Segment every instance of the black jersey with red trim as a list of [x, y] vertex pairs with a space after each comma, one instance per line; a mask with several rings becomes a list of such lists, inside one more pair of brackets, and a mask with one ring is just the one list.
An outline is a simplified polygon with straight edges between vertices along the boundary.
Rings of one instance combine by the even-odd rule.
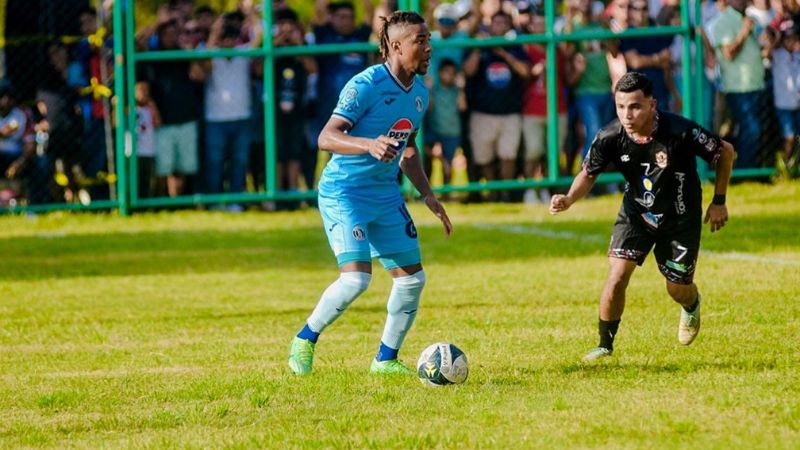
[[622, 174], [627, 182], [623, 203], [629, 214], [640, 218], [651, 229], [663, 229], [683, 219], [698, 219], [702, 212], [702, 195], [696, 160], [697, 156], [714, 165], [719, 157], [721, 148], [721, 138], [694, 122], [681, 116], [667, 112], [658, 111], [657, 128], [650, 143], [638, 143], [626, 133], [618, 119], [612, 122], [598, 132], [584, 162], [584, 167], [590, 175], [597, 175], [613, 164]]

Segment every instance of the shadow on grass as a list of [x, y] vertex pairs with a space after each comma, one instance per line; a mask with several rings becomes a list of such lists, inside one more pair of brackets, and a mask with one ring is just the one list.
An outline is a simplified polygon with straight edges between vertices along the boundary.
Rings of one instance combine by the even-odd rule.
[[[113, 276], [242, 272], [272, 269], [297, 270], [335, 270], [335, 260], [324, 235], [318, 227], [299, 227], [280, 231], [215, 230], [95, 234], [78, 234], [55, 237], [26, 237], [0, 240], [3, 256], [0, 262], [0, 279], [16, 280], [47, 279], [93, 276]], [[456, 265], [547, 258], [569, 258], [605, 254], [607, 237], [611, 230], [611, 218], [604, 220], [512, 225], [510, 232], [508, 225], [464, 226], [456, 228], [456, 234], [449, 239], [442, 238], [440, 226], [420, 227], [421, 244], [425, 263]], [[754, 251], [779, 248], [798, 249], [792, 244], [796, 232], [790, 219], [770, 217], [733, 221], [724, 232], [704, 241], [704, 248], [720, 251]]]

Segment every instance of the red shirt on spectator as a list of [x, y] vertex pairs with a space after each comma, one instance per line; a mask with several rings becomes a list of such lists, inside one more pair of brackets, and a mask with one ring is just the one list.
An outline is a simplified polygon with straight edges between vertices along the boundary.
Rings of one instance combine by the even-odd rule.
[[[546, 68], [540, 77], [536, 78], [527, 85], [524, 95], [523, 110], [523, 115], [545, 117], [547, 114]], [[566, 77], [565, 72], [566, 62], [566, 58], [560, 50], [556, 48], [557, 72], [557, 105], [558, 113], [562, 114], [567, 112], [567, 104], [564, 89]], [[531, 64], [535, 65], [546, 60], [546, 50], [540, 46], [534, 45], [527, 45], [526, 51]]]

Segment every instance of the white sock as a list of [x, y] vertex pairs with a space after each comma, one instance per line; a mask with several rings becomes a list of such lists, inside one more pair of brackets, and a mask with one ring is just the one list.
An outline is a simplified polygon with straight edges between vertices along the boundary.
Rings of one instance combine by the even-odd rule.
[[420, 270], [416, 274], [394, 278], [392, 288], [387, 305], [388, 314], [382, 338], [382, 343], [391, 348], [399, 350], [415, 319], [422, 291], [426, 280], [424, 271]]
[[321, 333], [325, 328], [336, 320], [358, 296], [368, 288], [371, 278], [371, 274], [362, 272], [343, 272], [338, 279], [327, 288], [322, 295], [320, 300], [307, 321], [309, 328], [316, 333]]

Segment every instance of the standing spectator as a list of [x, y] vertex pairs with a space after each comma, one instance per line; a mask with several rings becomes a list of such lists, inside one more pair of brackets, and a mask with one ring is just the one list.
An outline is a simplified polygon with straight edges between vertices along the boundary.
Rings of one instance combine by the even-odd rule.
[[[680, 105], [680, 96], [675, 86], [672, 75], [671, 50], [673, 36], [649, 36], [647, 37], [621, 39], [620, 50], [623, 52], [628, 69], [645, 74], [652, 81], [654, 89], [653, 96], [657, 102], [657, 106], [663, 110], [670, 110], [670, 97], [676, 105]], [[647, 0], [631, 0], [629, 6], [629, 28], [643, 28], [654, 26], [655, 22], [649, 16]]]
[[[466, 50], [467, 57], [464, 63], [464, 71], [467, 77], [473, 103], [470, 121], [470, 140], [472, 144], [474, 161], [481, 169], [484, 178], [488, 181], [496, 179], [494, 162], [497, 157], [500, 161], [500, 178], [505, 179], [513, 179], [516, 168], [516, 158], [521, 137], [522, 120], [521, 115], [524, 84], [530, 76], [530, 65], [524, 50], [519, 46], [513, 46]], [[503, 12], [497, 12], [492, 18], [490, 31], [492, 36], [503, 36], [512, 30], [512, 17]]]
[[[349, 52], [322, 55], [316, 56], [319, 72], [317, 77], [312, 77], [309, 97], [314, 102], [316, 114], [309, 120], [309, 140], [315, 148], [319, 134], [337, 103], [339, 94], [348, 80], [367, 67], [368, 61], [366, 53]], [[365, 18], [361, 24], [356, 25], [354, 5], [348, 1], [332, 3], [326, 0], [316, 2], [315, 16], [312, 22], [313, 28], [307, 40], [309, 44], [342, 44], [368, 42], [372, 31], [371, 25], [374, 8], [371, 1], [365, 0]], [[316, 168], [316, 151], [303, 167], [305, 181], [308, 186], [314, 186], [314, 172]]]
[[764, 106], [764, 69], [761, 56], [761, 50], [754, 32], [754, 22], [743, 14], [748, 0], [728, 0], [728, 7], [720, 15], [713, 26], [713, 42], [715, 46], [720, 69], [721, 81], [721, 92], [725, 94], [727, 104], [738, 127], [738, 134], [736, 138], [736, 147], [738, 151], [737, 168], [756, 168], [758, 152], [760, 148], [759, 141], [762, 127], [760, 115]]
[[[244, 57], [216, 58], [211, 61], [211, 69], [206, 82], [205, 95], [206, 143], [204, 174], [206, 193], [223, 193], [223, 175], [226, 171], [226, 161], [229, 165], [228, 192], [237, 193], [244, 191], [247, 166], [250, 148], [250, 140], [251, 94], [250, 90], [251, 70], [251, 59]], [[242, 32], [236, 24], [227, 22], [224, 17], [217, 20], [212, 28], [208, 44], [208, 48], [235, 48]], [[239, 204], [230, 204], [227, 209], [232, 212], [241, 212], [244, 208]], [[258, 41], [251, 41], [250, 46], [258, 45]]]
[[82, 133], [84, 120], [78, 104], [79, 94], [67, 84], [69, 68], [68, 51], [64, 44], [56, 40], [48, 46], [49, 65], [43, 69], [37, 94], [37, 111], [39, 120], [36, 126], [38, 139], [47, 143], [42, 142], [42, 149], [46, 151], [46, 156], [57, 166], [56, 183], [64, 188], [62, 200], [71, 195], [73, 191], [69, 186], [73, 169], [82, 161]]
[[[305, 96], [309, 71], [315, 71], [316, 62], [309, 57], [282, 57], [275, 60], [275, 84], [277, 151], [278, 162], [277, 173], [278, 186], [280, 190], [296, 191], [301, 173], [301, 162], [310, 154], [306, 141], [302, 138], [305, 134], [306, 126]], [[275, 13], [277, 32], [273, 40], [275, 46], [303, 45], [304, 41], [302, 27], [295, 12], [290, 9], [282, 9]], [[290, 209], [296, 208], [296, 204], [289, 204]]]
[[[481, 23], [480, 0], [472, 0], [470, 4], [471, 8], [466, 17], [462, 19], [462, 14], [457, 5], [449, 3], [442, 3], [433, 8], [433, 18], [434, 30], [431, 34], [431, 43], [434, 50], [431, 54], [431, 66], [428, 71], [429, 81], [432, 85], [439, 73], [438, 66], [442, 60], [448, 59], [454, 62], [459, 73], [462, 73], [464, 53], [463, 48], [439, 48], [440, 43], [449, 39], [456, 39], [474, 36]], [[469, 182], [479, 182], [481, 175], [479, 168], [474, 162], [472, 147], [469, 139], [459, 139], [467, 165], [467, 174]], [[459, 113], [460, 133], [461, 137], [469, 136], [469, 106], [470, 102], [469, 93], [465, 91], [467, 108]], [[473, 202], [481, 200], [479, 192], [470, 192], [464, 201]], [[426, 170], [430, 173], [430, 160], [426, 159]], [[428, 115], [425, 120], [429, 121], [434, 115]]]
[[[524, 174], [526, 178], [542, 179], [546, 168], [547, 132], [548, 125], [547, 108], [546, 69], [546, 50], [543, 44], [529, 44], [526, 48], [527, 55], [532, 65], [530, 81], [527, 86], [524, 94], [522, 124], [525, 153]], [[557, 148], [561, 148], [566, 138], [568, 122], [567, 114], [566, 85], [566, 73], [567, 59], [560, 45], [556, 50], [556, 61], [557, 75], [556, 88], [558, 120], [557, 129]], [[527, 30], [530, 34], [543, 34], [545, 30], [545, 20], [542, 11], [536, 8], [530, 8], [530, 19]], [[535, 190], [530, 189], [525, 192], [523, 199], [527, 203], [536, 203], [539, 199]], [[550, 200], [549, 190], [545, 188], [538, 191], [542, 201], [549, 204]]]
[[156, 169], [155, 154], [155, 130], [161, 126], [161, 119], [157, 108], [150, 94], [148, 83], [138, 82], [135, 85], [135, 92], [137, 131], [138, 192], [139, 198], [146, 198], [153, 197], [155, 193], [155, 175]]
[[[110, 94], [108, 87], [103, 85], [104, 81], [102, 64], [106, 64], [106, 73], [114, 73], [109, 66], [109, 61], [104, 58], [104, 47], [109, 45], [110, 41], [102, 39], [90, 39], [90, 37], [103, 37], [98, 35], [97, 14], [94, 8], [88, 7], [82, 10], [79, 16], [81, 33], [84, 37], [79, 42], [76, 49], [76, 60], [70, 65], [68, 81], [69, 85], [82, 93], [80, 105], [84, 115], [84, 124], [83, 145], [84, 159], [79, 163], [84, 174], [91, 179], [96, 179], [99, 172], [108, 172], [108, 155], [106, 145], [106, 134], [105, 125], [106, 107], [105, 100]], [[108, 184], [91, 189], [91, 198], [96, 199], [109, 198]]]
[[[612, 82], [608, 63], [609, 43], [602, 41], [594, 40], [576, 42], [576, 52], [573, 56], [571, 70], [567, 72], [569, 85], [574, 87], [577, 109], [585, 131], [582, 159], [590, 149], [591, 139], [604, 124], [611, 120], [613, 113], [613, 99], [611, 93]], [[601, 31], [606, 29], [593, 19], [591, 8], [591, 3], [587, 0], [570, 0], [567, 6], [564, 28], [565, 33], [582, 30], [591, 31]], [[568, 160], [568, 171], [572, 165]]]
[[426, 175], [430, 178], [432, 170], [433, 148], [438, 145], [441, 151], [437, 156], [441, 161], [443, 172], [444, 184], [450, 184], [452, 173], [452, 161], [461, 140], [461, 113], [467, 109], [466, 97], [463, 88], [463, 74], [460, 74], [454, 61], [447, 59], [443, 59], [438, 62], [438, 75], [433, 83], [429, 105], [428, 126], [424, 135], [426, 142], [425, 149], [426, 157], [424, 161], [425, 165]]
[[[185, 60], [173, 60], [169, 61], [155, 61], [142, 67], [142, 80], [148, 83], [150, 92], [162, 119], [162, 126], [155, 132], [156, 148], [156, 174], [166, 181], [167, 193], [171, 198], [183, 194], [187, 177], [195, 175], [198, 169], [198, 124], [201, 108], [198, 92], [198, 83], [204, 80], [205, 74], [199, 63]], [[177, 22], [169, 21], [159, 25], [157, 32], [160, 48], [164, 50], [177, 50], [179, 34]]]
[[797, 140], [800, 135], [800, 23], [796, 23], [782, 31], [778, 47], [772, 51], [772, 65], [774, 100], [784, 142], [783, 152], [778, 157], [778, 166], [783, 175], [788, 175], [798, 168], [799, 154]]

